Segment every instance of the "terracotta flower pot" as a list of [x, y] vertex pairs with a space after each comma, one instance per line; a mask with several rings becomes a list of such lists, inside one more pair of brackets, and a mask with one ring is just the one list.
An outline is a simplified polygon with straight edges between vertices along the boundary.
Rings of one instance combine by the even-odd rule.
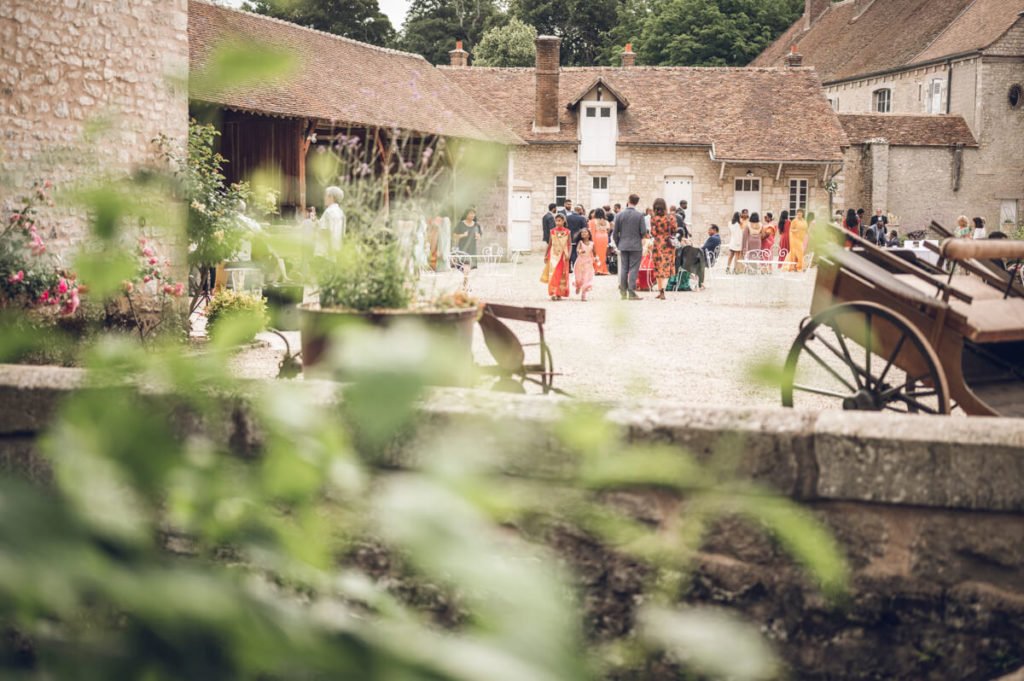
[[298, 306], [300, 321], [303, 373], [324, 374], [316, 368], [330, 346], [332, 333], [348, 325], [367, 324], [384, 328], [396, 323], [412, 320], [419, 322], [440, 335], [452, 340], [459, 355], [465, 358], [465, 371], [459, 371], [444, 381], [445, 385], [466, 386], [471, 382], [473, 328], [479, 315], [479, 307], [444, 310], [384, 310], [369, 312], [359, 312], [341, 308], [321, 308], [319, 303], [303, 303]]

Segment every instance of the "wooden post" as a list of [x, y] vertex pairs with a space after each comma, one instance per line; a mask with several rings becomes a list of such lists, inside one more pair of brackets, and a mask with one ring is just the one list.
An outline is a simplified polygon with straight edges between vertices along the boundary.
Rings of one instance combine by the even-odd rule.
[[300, 208], [301, 213], [304, 215], [306, 210], [306, 157], [311, 141], [311, 136], [315, 130], [316, 126], [316, 121], [305, 120], [300, 123], [300, 128], [301, 136], [299, 140], [298, 177], [299, 190], [298, 192]]

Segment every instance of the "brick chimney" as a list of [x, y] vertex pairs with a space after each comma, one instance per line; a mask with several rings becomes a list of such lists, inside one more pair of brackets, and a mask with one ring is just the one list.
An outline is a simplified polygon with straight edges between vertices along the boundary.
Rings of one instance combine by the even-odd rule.
[[560, 68], [559, 63], [559, 52], [561, 39], [553, 36], [538, 36], [535, 40], [536, 51], [535, 82], [536, 86], [534, 132], [559, 132], [559, 106], [558, 101]]
[[621, 67], [634, 67], [636, 64], [636, 53], [633, 52], [631, 43], [627, 43], [624, 50], [621, 54]]
[[450, 66], [455, 67], [464, 68], [468, 66], [468, 52], [463, 49], [463, 41], [456, 41], [456, 49], [449, 51], [450, 59]]
[[785, 57], [785, 62], [787, 67], [798, 67], [802, 66], [802, 55], [797, 50], [797, 48], [794, 44], [791, 48], [791, 52]]

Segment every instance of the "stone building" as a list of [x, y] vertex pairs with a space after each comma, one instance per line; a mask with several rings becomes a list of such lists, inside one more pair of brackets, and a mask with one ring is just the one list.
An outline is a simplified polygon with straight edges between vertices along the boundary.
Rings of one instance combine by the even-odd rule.
[[751, 63], [754, 67], [778, 65], [797, 56], [821, 75], [825, 93], [846, 129], [851, 145], [846, 152], [841, 206], [880, 208], [897, 217], [904, 232], [923, 228], [933, 219], [949, 227], [960, 214], [985, 217], [989, 231], [1011, 229], [1022, 222], [1024, 201], [1024, 0], [806, 0], [804, 16]]
[[[152, 140], [160, 133], [183, 140], [187, 134], [188, 108], [186, 82], [188, 63], [187, 0], [7, 0], [0, 3], [0, 207], [9, 208], [11, 200], [26, 193], [36, 181], [49, 180], [60, 190], [95, 173], [125, 173], [159, 162]], [[73, 209], [62, 199], [46, 216], [48, 245], [67, 254], [80, 244], [86, 233], [84, 217]]]
[[813, 70], [804, 68], [723, 68], [637, 67], [635, 54], [627, 47], [620, 67], [559, 68], [559, 38], [539, 36], [535, 68], [489, 68], [468, 66], [465, 51], [453, 50], [451, 66], [442, 68], [446, 75], [528, 143], [511, 149], [509, 193], [509, 247], [518, 251], [541, 247], [541, 218], [549, 203], [570, 199], [588, 208], [625, 201], [630, 192], [641, 195], [641, 208], [663, 196], [671, 205], [683, 199], [689, 202], [688, 220], [701, 232], [714, 222], [724, 227], [735, 209], [773, 212], [800, 207], [827, 211], [830, 199], [823, 186], [841, 167], [845, 137]]

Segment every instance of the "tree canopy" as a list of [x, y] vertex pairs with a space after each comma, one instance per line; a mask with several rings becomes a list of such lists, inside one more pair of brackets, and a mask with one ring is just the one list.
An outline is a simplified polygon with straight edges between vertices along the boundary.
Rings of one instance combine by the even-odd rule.
[[537, 36], [536, 28], [513, 17], [508, 24], [490, 29], [482, 37], [475, 51], [474, 64], [480, 66], [507, 67], [523, 67], [532, 65], [535, 58], [535, 47], [534, 42]]
[[554, 35], [562, 39], [560, 55], [562, 64], [575, 66], [595, 64], [602, 49], [608, 41], [618, 18], [618, 7], [624, 0], [510, 0], [510, 14], [535, 27], [539, 34]]
[[249, 0], [242, 6], [247, 10], [285, 20], [293, 23], [380, 46], [393, 47], [397, 35], [387, 16], [381, 12], [377, 0]]
[[450, 50], [454, 49], [456, 41], [463, 41], [465, 49], [472, 53], [486, 31], [491, 28], [506, 23], [508, 19], [493, 0], [412, 0], [402, 30], [402, 35], [398, 45], [400, 49], [421, 54], [434, 65], [448, 63]]

